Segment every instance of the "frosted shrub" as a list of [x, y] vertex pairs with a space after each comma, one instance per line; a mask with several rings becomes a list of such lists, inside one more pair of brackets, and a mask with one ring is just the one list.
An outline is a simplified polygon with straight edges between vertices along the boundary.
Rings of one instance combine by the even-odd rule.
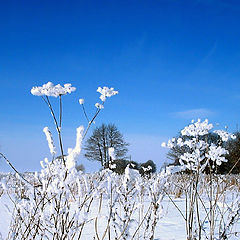
[[[49, 108], [56, 126], [61, 153], [60, 157], [55, 158], [56, 150], [51, 132], [47, 126], [43, 130], [47, 139], [50, 151], [54, 159], [49, 162], [47, 158], [41, 162], [42, 171], [35, 174], [35, 179], [38, 183], [37, 186], [33, 185], [28, 186], [26, 193], [26, 197], [15, 204], [15, 217], [9, 235], [9, 239], [41, 239], [44, 235], [44, 238], [59, 239], [80, 239], [83, 227], [86, 222], [89, 209], [92, 202], [94, 193], [93, 189], [89, 188], [87, 181], [81, 177], [75, 168], [76, 161], [81, 151], [82, 141], [93, 121], [99, 113], [102, 108], [98, 108], [91, 121], [88, 121], [88, 125], [85, 133], [83, 126], [77, 127], [76, 144], [74, 148], [69, 148], [66, 157], [64, 154], [63, 143], [61, 135], [62, 117], [62, 96], [71, 93], [77, 89], [70, 84], [58, 85], [49, 82], [43, 86], [31, 88], [31, 93], [42, 98]], [[119, 93], [112, 88], [97, 88], [101, 94], [102, 106], [107, 98]], [[59, 98], [60, 108], [59, 119], [58, 121], [49, 99], [51, 96]], [[82, 99], [78, 102], [83, 106], [84, 100]], [[85, 188], [82, 188], [82, 182], [85, 182]], [[87, 119], [87, 115], [84, 108], [84, 113]], [[81, 191], [84, 189], [84, 193]]]
[[[121, 239], [125, 240], [132, 239], [154, 239], [155, 228], [161, 214], [161, 201], [163, 197], [164, 176], [160, 176], [147, 181], [142, 178], [138, 171], [132, 169], [128, 166], [122, 176], [112, 172], [116, 166], [114, 163], [115, 157], [113, 148], [108, 148], [109, 156], [111, 156], [110, 169], [104, 170], [95, 174], [84, 174], [76, 170], [76, 162], [81, 152], [82, 143], [91, 125], [99, 113], [104, 108], [105, 100], [119, 93], [112, 88], [104, 87], [99, 87], [96, 91], [100, 93], [100, 98], [101, 102], [95, 104], [96, 110], [95, 114], [90, 118], [87, 113], [84, 106], [84, 99], [79, 99], [79, 104], [82, 106], [83, 112], [88, 124], [84, 131], [84, 126], [78, 127], [76, 131], [76, 145], [72, 148], [68, 148], [67, 154], [64, 153], [62, 134], [62, 96], [69, 94], [77, 89], [70, 84], [56, 85], [50, 82], [39, 87], [33, 87], [31, 93], [36, 96], [41, 96], [44, 101], [47, 105], [50, 111], [54, 121], [58, 135], [58, 141], [61, 151], [58, 158], [52, 134], [49, 128], [45, 127], [42, 131], [45, 133], [52, 159], [50, 162], [47, 158], [40, 162], [42, 169], [28, 180], [14, 168], [6, 158], [6, 160], [18, 174], [20, 183], [24, 192], [24, 196], [16, 196], [14, 213], [14, 217], [11, 226], [8, 239], [76, 239], [82, 239], [84, 235], [85, 227], [92, 230], [91, 234], [94, 238], [99, 240], [106, 239]], [[60, 107], [59, 116], [56, 115], [51, 103], [49, 97], [53, 97], [58, 98]], [[98, 206], [97, 211], [93, 205]]]
[[[154, 239], [154, 235], [157, 223], [161, 215], [161, 202], [163, 197], [164, 177], [159, 175], [158, 177], [146, 180], [142, 178], [138, 171], [127, 167], [124, 175], [119, 175], [108, 169], [104, 170], [99, 174], [102, 178], [96, 192], [97, 195], [94, 197], [98, 199], [98, 214], [95, 218], [95, 234], [98, 239], [145, 239], [147, 240]], [[102, 224], [105, 219], [106, 225]], [[99, 222], [101, 222], [101, 226], [99, 226]], [[102, 231], [99, 230], [101, 227]]]
[[[221, 182], [218, 175], [215, 174], [215, 169], [223, 163], [221, 162], [227, 162], [225, 155], [229, 152], [222, 146], [222, 142], [226, 141], [230, 138], [235, 138], [235, 136], [222, 130], [213, 131], [220, 136], [219, 144], [209, 143], [207, 139], [208, 134], [213, 127], [213, 125], [206, 120], [202, 122], [199, 120], [196, 122], [192, 121], [190, 125], [185, 127], [181, 132], [181, 135], [178, 139], [174, 138], [168, 141], [168, 143], [163, 143], [162, 146], [172, 148], [176, 146], [183, 147], [188, 150], [181, 155], [179, 161], [181, 165], [179, 166], [171, 166], [166, 169], [167, 173], [170, 174], [187, 170], [189, 171], [188, 182], [187, 180], [180, 190], [184, 192], [186, 199], [186, 204], [185, 215], [180, 211], [181, 214], [186, 223], [186, 232], [188, 240], [197, 239], [201, 239], [203, 236], [208, 239], [214, 239], [217, 235], [221, 236], [226, 228], [225, 220], [225, 216], [230, 213], [229, 210], [226, 214], [218, 205], [219, 201], [224, 201], [224, 197], [226, 193], [225, 189], [221, 189]], [[204, 173], [205, 169], [209, 170], [208, 181], [205, 181], [205, 177]], [[206, 215], [201, 217], [199, 209], [204, 207]], [[216, 228], [216, 221], [220, 221], [219, 229]], [[183, 140], [185, 136], [187, 136], [187, 140]], [[219, 239], [224, 239], [223, 236]]]

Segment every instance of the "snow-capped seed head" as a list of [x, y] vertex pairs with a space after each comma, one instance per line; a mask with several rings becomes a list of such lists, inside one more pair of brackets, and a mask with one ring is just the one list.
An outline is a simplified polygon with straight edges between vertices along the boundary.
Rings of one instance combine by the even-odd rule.
[[71, 87], [73, 86], [69, 83], [65, 84], [64, 83], [64, 87], [65, 93], [64, 94], [70, 93], [69, 94], [77, 89], [75, 87]]
[[163, 147], [167, 147], [167, 146], [166, 142], [162, 142], [161, 146]]
[[231, 133], [231, 137], [230, 135], [231, 139], [235, 140], [233, 139], [236, 139], [236, 135], [232, 134]]
[[40, 161], [40, 164], [43, 169], [45, 166], [43, 161]]
[[84, 104], [84, 99], [79, 99], [79, 103], [80, 105]]
[[184, 128], [181, 132], [182, 135], [184, 136], [184, 135], [188, 136], [192, 136], [194, 137], [199, 135], [200, 136], [206, 135], [213, 127], [213, 125], [208, 123], [208, 122], [207, 118], [205, 121], [201, 122], [201, 121], [199, 118], [198, 121]]
[[41, 85], [43, 86], [34, 87], [31, 89], [31, 93], [36, 96], [50, 96], [57, 97], [63, 95], [69, 94], [77, 89], [70, 84], [64, 84], [64, 86], [62, 86], [59, 84], [55, 85], [51, 82], [48, 82], [48, 83]]
[[217, 165], [221, 165], [223, 161], [224, 162], [227, 162], [227, 158], [226, 160], [225, 155], [229, 153], [227, 149], [220, 147], [222, 146], [217, 146], [213, 144], [209, 147], [209, 150], [207, 154], [206, 153], [206, 157], [207, 157], [213, 161], [214, 163], [215, 161]]
[[98, 87], [97, 92], [99, 92], [101, 94], [100, 99], [104, 102], [108, 96], [109, 97], [110, 97], [114, 95], [118, 94], [118, 91], [115, 91], [114, 88], [102, 87], [104, 88]]
[[97, 103], [96, 102], [95, 107], [99, 109], [103, 109], [104, 107], [102, 104], [98, 103]]
[[228, 141], [230, 139], [234, 139], [237, 137], [233, 134], [231, 134], [225, 131], [221, 130], [215, 130], [214, 133], [218, 134], [221, 138], [223, 142]]

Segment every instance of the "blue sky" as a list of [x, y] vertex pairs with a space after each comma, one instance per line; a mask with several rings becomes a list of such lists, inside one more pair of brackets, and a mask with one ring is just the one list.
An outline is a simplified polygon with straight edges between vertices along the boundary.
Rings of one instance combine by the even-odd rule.
[[[161, 142], [176, 135], [191, 119], [208, 118], [214, 124], [219, 123], [221, 128], [228, 126], [230, 131], [235, 131], [239, 123], [240, 103], [240, 2], [232, 0], [195, 0], [121, 1], [1, 1], [0, 14], [0, 79], [1, 86], [0, 103], [0, 149], [20, 171], [40, 169], [39, 161], [49, 156], [47, 144], [42, 130], [46, 125], [55, 130], [48, 110], [40, 98], [30, 95], [31, 86], [38, 86], [50, 81], [56, 84], [70, 83], [77, 88], [76, 92], [64, 98], [63, 136], [65, 148], [74, 146], [76, 127], [85, 122], [77, 99], [85, 98], [87, 111], [93, 112], [95, 103], [99, 96], [96, 92], [98, 86], [109, 86], [119, 90], [119, 95], [115, 96], [107, 102], [104, 110], [96, 121], [96, 125], [107, 123], [115, 123], [131, 145], [129, 153], [135, 161], [142, 162], [152, 158], [159, 168], [165, 160], [166, 150], [161, 148]], [[85, 160], [81, 157], [79, 161], [83, 163], [88, 171], [98, 170], [99, 165]], [[1, 161], [0, 172], [9, 170], [5, 163]]]

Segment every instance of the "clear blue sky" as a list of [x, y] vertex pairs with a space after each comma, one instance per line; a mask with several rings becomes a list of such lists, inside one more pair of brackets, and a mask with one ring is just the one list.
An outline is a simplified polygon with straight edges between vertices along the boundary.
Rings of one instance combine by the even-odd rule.
[[[207, 117], [213, 123], [220, 123], [220, 127], [229, 126], [229, 131], [235, 131], [239, 123], [240, 105], [240, 2], [236, 0], [186, 0], [178, 1], [172, 0], [84, 1], [1, 1], [0, 8], [0, 81], [1, 85], [0, 104], [0, 151], [6, 154], [12, 162], [20, 171], [40, 169], [39, 161], [49, 156], [47, 144], [42, 129], [47, 126], [54, 130], [48, 110], [40, 98], [30, 95], [30, 87], [41, 85], [49, 81], [55, 84], [71, 83], [77, 88], [76, 92], [64, 98], [64, 120], [63, 132], [65, 140], [65, 147], [73, 147], [75, 140], [75, 128], [85, 123], [78, 101], [80, 97], [85, 98], [88, 111], [92, 112], [99, 95], [95, 92], [98, 86], [111, 86], [118, 90], [119, 94], [108, 101], [96, 124], [107, 123], [115, 123], [131, 145], [130, 152], [133, 160], [141, 162], [151, 159], [160, 166], [165, 159], [165, 150], [161, 149], [161, 142], [176, 135], [178, 131], [193, 119]], [[78, 162], [83, 162], [88, 171], [96, 170], [99, 166], [81, 158]], [[10, 169], [1, 161], [0, 172]]]

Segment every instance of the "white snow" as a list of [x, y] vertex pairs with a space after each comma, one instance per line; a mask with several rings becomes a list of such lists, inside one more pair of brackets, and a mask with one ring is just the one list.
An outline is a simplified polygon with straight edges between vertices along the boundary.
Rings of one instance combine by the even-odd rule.
[[[162, 202], [163, 211], [162, 215], [156, 227], [155, 240], [186, 240], [185, 227], [185, 223], [182, 217], [175, 207], [166, 196]], [[7, 238], [8, 232], [9, 227], [11, 222], [13, 208], [13, 204], [10, 199], [5, 193], [0, 198], [0, 240]], [[103, 207], [101, 215], [97, 215], [99, 202], [98, 200], [94, 200], [91, 210], [88, 217], [89, 219], [98, 217], [97, 226], [100, 237], [104, 232], [107, 220], [104, 215], [108, 215], [107, 204], [103, 204]], [[81, 239], [92, 239], [95, 235], [95, 221], [91, 221], [85, 225]], [[173, 200], [184, 213], [185, 202], [185, 198], [178, 198]], [[230, 240], [236, 240], [239, 238], [233, 236]], [[147, 201], [145, 204], [148, 205]], [[240, 225], [238, 223], [238, 228]]]

